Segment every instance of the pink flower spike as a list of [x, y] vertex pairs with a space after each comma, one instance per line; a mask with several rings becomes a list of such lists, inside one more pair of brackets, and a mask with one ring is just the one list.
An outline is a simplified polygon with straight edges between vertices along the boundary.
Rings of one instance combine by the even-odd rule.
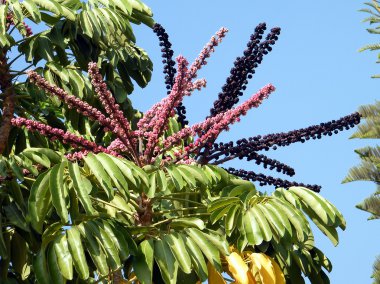
[[[206, 119], [204, 122], [194, 125], [191, 129], [191, 133], [197, 132], [200, 137], [194, 142], [194, 146], [186, 150], [184, 154], [188, 154], [193, 152], [216, 139], [223, 130], [228, 130], [230, 125], [240, 120], [240, 117], [246, 115], [247, 111], [254, 107], [257, 108], [271, 93], [275, 91], [275, 87], [269, 83], [261, 89], [248, 100], [237, 107], [217, 115], [217, 116]], [[183, 136], [187, 133], [181, 131], [176, 134], [177, 136], [173, 135], [172, 138], [168, 137], [167, 140], [170, 138], [169, 142], [164, 141], [164, 145], [170, 146], [169, 143], [173, 141], [178, 141], [178, 136], [179, 136]]]
[[159, 138], [167, 127], [169, 117], [171, 117], [175, 115], [174, 108], [176, 107], [181, 103], [183, 98], [186, 93], [186, 90], [190, 88], [191, 83], [188, 76], [188, 71], [187, 67], [188, 63], [186, 59], [182, 56], [177, 57], [178, 66], [178, 70], [173, 87], [168, 97], [164, 98], [159, 106], [156, 106], [156, 112], [154, 117], [147, 123], [143, 124], [139, 130], [143, 133], [142, 129], [152, 130], [149, 132], [145, 132], [144, 135], [148, 140], [144, 154], [147, 159], [149, 159], [149, 155], [151, 154], [158, 142]]
[[90, 62], [88, 65], [88, 72], [91, 78], [91, 82], [94, 87], [95, 91], [98, 95], [100, 100], [108, 115], [110, 116], [111, 122], [117, 132], [115, 132], [122, 143], [128, 148], [132, 155], [134, 155], [136, 160], [138, 158], [135, 152], [137, 145], [135, 145], [132, 133], [130, 124], [120, 109], [120, 106], [116, 102], [111, 92], [108, 90], [107, 85], [104, 81], [102, 76], [96, 63]]
[[34, 71], [26, 71], [30, 82], [35, 84], [39, 88], [49, 94], [58, 97], [62, 101], [67, 104], [69, 108], [77, 109], [77, 112], [81, 113], [86, 116], [90, 119], [94, 121], [98, 121], [102, 125], [109, 129], [109, 130], [113, 131], [114, 127], [111, 125], [110, 120], [105, 117], [99, 110], [91, 106], [87, 103], [72, 95], [69, 95], [67, 92], [60, 88], [51, 84], [45, 79]]
[[31, 131], [38, 132], [43, 135], [49, 137], [53, 140], [60, 140], [62, 143], [70, 145], [73, 147], [82, 147], [86, 150], [96, 153], [102, 152], [107, 153], [113, 155], [118, 155], [115, 151], [108, 150], [101, 146], [99, 146], [95, 143], [78, 136], [70, 132], [66, 132], [62, 129], [54, 128], [40, 122], [35, 121], [27, 119], [20, 117], [16, 118], [13, 118], [11, 122], [13, 126], [21, 127], [24, 126]]
[[215, 35], [211, 37], [210, 41], [204, 47], [201, 52], [195, 60], [193, 64], [191, 65], [190, 70], [189, 77], [192, 79], [197, 77], [197, 71], [201, 69], [202, 66], [207, 64], [207, 63], [206, 59], [210, 57], [211, 53], [214, 52], [214, 48], [220, 44], [228, 31], [229, 30], [223, 27], [219, 29], [219, 30]]

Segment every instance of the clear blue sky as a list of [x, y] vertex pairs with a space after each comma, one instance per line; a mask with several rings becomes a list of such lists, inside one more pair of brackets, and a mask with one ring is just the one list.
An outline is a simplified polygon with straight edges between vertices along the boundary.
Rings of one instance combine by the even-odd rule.
[[[361, 1], [256, 1], [206, 1], [202, 0], [182, 1], [161, 1], [145, 0], [154, 12], [155, 20], [163, 25], [169, 34], [176, 55], [182, 54], [190, 60], [194, 59], [211, 35], [223, 25], [231, 31], [199, 75], [207, 79], [208, 87], [200, 93], [196, 93], [185, 101], [190, 123], [201, 121], [206, 116], [227, 76], [235, 57], [241, 54], [252, 31], [258, 23], [265, 21], [269, 27], [278, 26], [282, 27], [282, 34], [272, 53], [266, 57], [248, 86], [245, 99], [265, 84], [272, 83], [278, 90], [258, 109], [254, 109], [219, 140], [228, 141], [250, 136], [290, 130], [338, 118], [357, 110], [359, 105], [373, 103], [378, 95], [380, 79], [370, 79], [371, 74], [380, 73], [380, 65], [375, 64], [377, 55], [373, 53], [357, 53], [358, 49], [366, 44], [380, 41], [380, 36], [368, 35], [365, 29], [368, 25], [360, 22], [366, 15], [357, 11], [365, 6]], [[348, 224], [346, 231], [340, 231], [340, 244], [335, 248], [323, 234], [315, 230], [316, 244], [332, 260], [334, 267], [330, 275], [331, 283], [371, 283], [372, 265], [376, 255], [380, 253], [379, 239], [380, 221], [366, 221], [369, 214], [356, 209], [355, 205], [375, 191], [375, 184], [361, 182], [341, 184], [349, 168], [360, 162], [353, 150], [375, 142], [368, 140], [349, 140], [352, 130], [338, 135], [303, 144], [297, 144], [266, 153], [271, 157], [286, 163], [296, 169], [295, 181], [322, 185], [322, 195], [331, 201], [343, 212]], [[151, 84], [143, 90], [137, 90], [132, 97], [135, 107], [145, 110], [165, 94], [161, 61], [157, 38], [148, 28], [142, 26], [136, 29], [138, 44], [146, 49], [154, 62], [155, 69]], [[231, 166], [267, 173], [252, 163], [236, 160]]]

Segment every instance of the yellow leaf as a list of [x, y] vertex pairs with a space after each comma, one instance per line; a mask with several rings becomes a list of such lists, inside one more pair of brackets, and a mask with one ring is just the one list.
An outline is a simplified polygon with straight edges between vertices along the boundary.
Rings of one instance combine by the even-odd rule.
[[275, 284], [284, 284], [286, 283], [285, 278], [283, 272], [279, 266], [275, 261], [274, 259], [270, 258], [273, 267], [275, 272], [276, 280]]
[[265, 284], [276, 284], [276, 277], [274, 268], [270, 257], [262, 253], [253, 253], [249, 256], [251, 260], [252, 261], [250, 269], [256, 280], [260, 280], [256, 282], [259, 282]]
[[228, 264], [228, 269], [232, 276], [235, 280], [236, 284], [256, 284], [256, 282], [253, 277], [247, 265], [239, 254], [235, 252], [232, 252], [229, 256], [225, 256]]
[[223, 278], [222, 276], [215, 268], [210, 262], [207, 263], [208, 275], [208, 283], [213, 284], [226, 284], [226, 282]]

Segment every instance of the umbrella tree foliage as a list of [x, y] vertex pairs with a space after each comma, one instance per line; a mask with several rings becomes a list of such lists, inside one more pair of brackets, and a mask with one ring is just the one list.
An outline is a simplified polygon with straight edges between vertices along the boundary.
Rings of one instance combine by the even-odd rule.
[[[150, 10], [137, 0], [90, 1], [59, 1], [28, 0], [3, 2], [1, 18], [7, 24], [1, 33], [2, 61], [2, 103], [1, 138], [7, 141], [0, 164], [1, 177], [0, 192], [0, 278], [2, 283], [64, 283], [68, 282], [105, 283], [194, 283], [207, 280], [211, 283], [226, 283], [221, 274], [225, 272], [238, 283], [303, 283], [306, 276], [313, 283], [329, 283], [327, 274], [332, 268], [330, 261], [315, 245], [309, 219], [337, 246], [338, 240], [337, 228], [345, 229], [345, 220], [336, 207], [313, 190], [320, 190], [315, 186], [303, 187], [299, 184], [239, 170], [221, 168], [217, 165], [231, 158], [246, 158], [292, 176], [295, 172], [290, 167], [256, 152], [321, 137], [351, 127], [360, 120], [358, 114], [292, 132], [258, 136], [228, 143], [214, 143], [222, 131], [226, 130], [250, 109], [258, 106], [276, 89], [269, 83], [245, 102], [234, 108], [253, 73], [277, 40], [280, 29], [275, 27], [262, 39], [266, 26], [261, 23], [255, 30], [242, 57], [238, 58], [207, 120], [187, 127], [183, 97], [205, 86], [205, 79], [196, 80], [197, 73], [226, 34], [227, 29], [220, 29], [190, 66], [184, 57], [178, 56], [175, 63], [166, 32], [160, 25], [152, 23]], [[131, 108], [126, 95], [132, 91], [131, 78], [144, 87], [150, 76], [151, 64], [144, 51], [135, 45], [128, 21], [148, 24], [158, 34], [164, 58], [168, 95], [143, 115]], [[9, 59], [13, 47], [25, 60], [35, 66], [33, 71], [28, 71], [26, 81], [20, 84], [16, 79], [25, 72], [11, 70], [13, 59]], [[23, 22], [25, 19], [46, 24], [46, 31], [33, 35]], [[250, 180], [259, 180], [261, 184], [274, 184], [277, 188], [271, 193], [261, 192]], [[12, 27], [20, 31], [22, 39], [12, 38]]]

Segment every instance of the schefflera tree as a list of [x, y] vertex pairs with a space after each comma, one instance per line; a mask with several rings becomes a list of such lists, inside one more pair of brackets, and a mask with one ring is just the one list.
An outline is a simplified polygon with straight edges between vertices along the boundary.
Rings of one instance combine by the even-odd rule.
[[[232, 169], [225, 170], [217, 165], [233, 158], [244, 158], [291, 176], [295, 174], [293, 168], [257, 152], [321, 137], [353, 126], [359, 122], [360, 116], [356, 113], [336, 120], [289, 132], [252, 137], [229, 143], [214, 143], [219, 135], [253, 108], [258, 107], [276, 89], [269, 83], [246, 101], [234, 107], [256, 68], [278, 39], [280, 28], [273, 28], [263, 40], [266, 24], [258, 24], [242, 56], [237, 59], [209, 116], [202, 122], [187, 127], [183, 98], [206, 85], [205, 79], [197, 79], [197, 73], [226, 34], [227, 29], [220, 29], [190, 66], [182, 55], [174, 61], [168, 36], [160, 25], [155, 24], [153, 29], [159, 37], [164, 59], [168, 95], [140, 117], [128, 114], [117, 102], [117, 92], [111, 88], [112, 80], [107, 80], [107, 69], [103, 65], [111, 59], [103, 57], [88, 64], [88, 78], [79, 72], [83, 81], [93, 95], [91, 101], [77, 94], [70, 83], [59, 86], [47, 78], [39, 69], [27, 72], [29, 84], [54, 100], [59, 100], [88, 124], [96, 123], [99, 134], [94, 135], [91, 129], [83, 134], [75, 129], [53, 126], [28, 113], [17, 114], [11, 120], [12, 125], [49, 140], [48, 147], [32, 147], [17, 153], [11, 148], [9, 158], [3, 162], [4, 171], [1, 188], [7, 195], [6, 207], [2, 210], [0, 242], [1, 276], [6, 281], [49, 283], [81, 282], [148, 283], [195, 283], [207, 280], [211, 283], [286, 283], [304, 283], [304, 275], [313, 283], [329, 283], [326, 271], [333, 269], [330, 261], [314, 244], [314, 239], [307, 216], [336, 245], [338, 241], [337, 228], [345, 229], [345, 220], [336, 207], [318, 194], [319, 186], [306, 185], [266, 176], [249, 171]], [[270, 184], [278, 187], [270, 194], [259, 192], [251, 181], [259, 181], [261, 185]], [[67, 125], [70, 120], [62, 119], [62, 124]]]

